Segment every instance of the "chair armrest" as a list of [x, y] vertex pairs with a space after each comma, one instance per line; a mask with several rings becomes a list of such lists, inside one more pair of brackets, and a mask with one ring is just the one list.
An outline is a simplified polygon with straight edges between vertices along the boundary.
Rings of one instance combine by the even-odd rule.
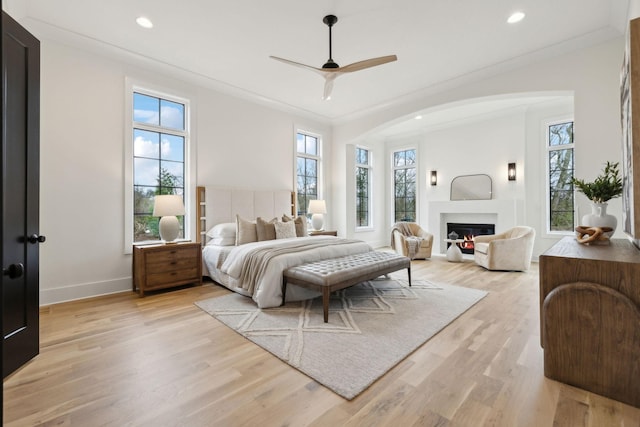
[[418, 234], [418, 236], [431, 245], [433, 241], [433, 234], [421, 229]]
[[491, 241], [489, 245], [489, 252], [493, 255], [499, 255], [500, 253], [509, 254], [509, 253], [514, 254], [519, 251], [523, 251], [523, 248], [527, 248], [527, 243], [523, 237], [516, 237], [518, 238], [496, 239]]
[[403, 234], [396, 230], [394, 230], [392, 234], [393, 234], [393, 239], [395, 248], [404, 248], [405, 246], [405, 238]]
[[490, 243], [494, 241], [495, 240], [503, 240], [507, 238], [507, 234], [505, 231], [504, 233], [496, 234], [481, 234], [473, 238], [474, 243], [475, 242], [482, 243]]

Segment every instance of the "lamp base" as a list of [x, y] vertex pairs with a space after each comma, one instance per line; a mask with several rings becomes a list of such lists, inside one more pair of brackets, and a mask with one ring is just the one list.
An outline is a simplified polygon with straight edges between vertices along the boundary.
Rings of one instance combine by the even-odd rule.
[[179, 221], [176, 216], [162, 216], [159, 222], [159, 230], [160, 238], [168, 243], [174, 241], [178, 236], [180, 232], [180, 225]]
[[311, 222], [312, 228], [313, 226], [314, 231], [319, 231], [323, 230], [323, 214], [313, 214], [312, 217]]

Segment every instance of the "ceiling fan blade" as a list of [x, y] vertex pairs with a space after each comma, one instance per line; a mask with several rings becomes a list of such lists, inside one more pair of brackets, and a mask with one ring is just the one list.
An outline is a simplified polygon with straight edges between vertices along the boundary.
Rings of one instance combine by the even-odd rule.
[[322, 99], [325, 100], [330, 100], [333, 87], [334, 81], [339, 75], [340, 74], [334, 73], [332, 74], [326, 74], [325, 76], [325, 80], [324, 93]]
[[335, 69], [335, 72], [339, 72], [344, 73], [357, 71], [376, 66], [395, 61], [397, 60], [397, 55], [390, 55], [388, 56], [379, 57], [365, 60], [350, 64], [346, 66]]
[[282, 58], [274, 56], [269, 57], [273, 59], [284, 63], [298, 67], [304, 68], [319, 73], [324, 76], [324, 70], [320, 68], [318, 68], [304, 64], [296, 62]]

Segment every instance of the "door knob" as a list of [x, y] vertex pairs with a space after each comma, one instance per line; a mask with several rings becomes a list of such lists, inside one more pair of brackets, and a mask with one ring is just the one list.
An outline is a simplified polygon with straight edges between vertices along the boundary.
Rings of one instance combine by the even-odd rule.
[[46, 238], [45, 236], [36, 234], [32, 234], [27, 238], [28, 242], [32, 244], [41, 243], [45, 242]]
[[9, 276], [10, 279], [14, 279], [20, 277], [24, 274], [24, 265], [21, 263], [15, 263], [17, 264], [12, 264], [8, 267], [7, 268], [3, 268], [3, 275], [8, 276]]

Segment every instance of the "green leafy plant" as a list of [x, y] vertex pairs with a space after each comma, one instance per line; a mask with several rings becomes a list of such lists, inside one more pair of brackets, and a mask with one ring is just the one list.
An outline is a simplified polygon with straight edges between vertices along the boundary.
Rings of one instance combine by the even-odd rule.
[[607, 161], [602, 174], [597, 177], [593, 182], [585, 182], [584, 180], [573, 178], [572, 181], [573, 185], [591, 201], [597, 203], [604, 203], [613, 198], [621, 196], [623, 189], [622, 180], [618, 169], [619, 163], [612, 163]]

